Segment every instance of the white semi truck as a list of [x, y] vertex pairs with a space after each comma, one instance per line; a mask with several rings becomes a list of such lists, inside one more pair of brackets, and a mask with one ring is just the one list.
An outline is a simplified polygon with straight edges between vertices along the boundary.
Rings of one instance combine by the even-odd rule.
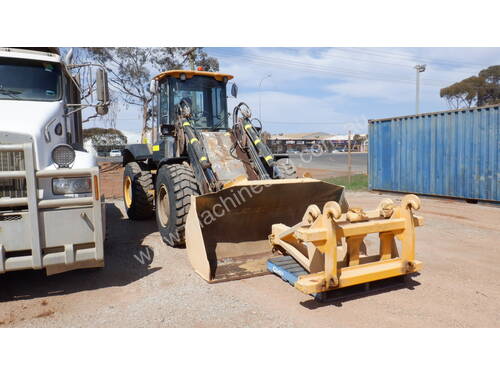
[[[90, 64], [70, 65], [72, 50], [62, 59], [58, 48], [0, 48], [0, 274], [10, 271], [26, 269], [46, 269], [48, 275], [79, 268], [100, 267], [104, 264], [105, 211], [100, 189], [99, 172], [95, 156], [84, 151], [82, 135], [82, 110], [93, 106], [99, 115], [106, 114], [109, 103], [107, 77], [104, 68]], [[79, 74], [72, 75], [71, 69], [88, 69], [85, 77], [89, 84], [88, 88], [81, 87]], [[95, 103], [81, 101], [82, 91], [97, 99]]]

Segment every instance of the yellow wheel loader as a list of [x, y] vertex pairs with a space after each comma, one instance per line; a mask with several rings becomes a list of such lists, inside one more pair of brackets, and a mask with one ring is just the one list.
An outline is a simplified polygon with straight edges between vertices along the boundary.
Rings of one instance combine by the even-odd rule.
[[[151, 81], [150, 90], [154, 95], [154, 127], [151, 132], [151, 141], [143, 144], [128, 145], [123, 152], [124, 174], [124, 203], [130, 219], [145, 219], [155, 215], [159, 231], [166, 245], [179, 246], [186, 245], [189, 259], [195, 271], [208, 282], [215, 282], [245, 278], [268, 273], [266, 261], [273, 255], [273, 243], [270, 247], [269, 238], [274, 224], [292, 227], [299, 222], [310, 205], [321, 207], [334, 201], [341, 213], [347, 213], [348, 209], [343, 187], [310, 178], [299, 178], [287, 155], [273, 154], [261, 138], [262, 126], [258, 119], [253, 118], [249, 107], [244, 103], [237, 104], [232, 113], [232, 126], [229, 126], [226, 85], [233, 77], [227, 74], [199, 71], [172, 70], [161, 73]], [[232, 96], [237, 97], [237, 85], [231, 87]]]
[[[232, 123], [229, 127], [226, 86], [232, 75], [201, 71], [187, 71], [175, 70], [161, 73], [153, 79], [149, 90], [154, 94], [156, 118], [151, 143], [128, 145], [123, 152], [125, 170], [123, 182], [124, 202], [129, 218], [138, 220], [156, 216], [159, 231], [165, 243], [171, 246], [186, 245], [189, 258], [196, 272], [209, 282], [243, 278], [267, 273], [266, 262], [272, 254], [268, 239], [273, 223], [293, 225], [310, 204], [322, 205], [329, 201], [338, 201], [346, 212], [347, 204], [343, 196], [343, 187], [308, 178], [297, 178], [295, 168], [288, 162], [287, 155], [273, 155], [262, 139], [260, 122], [252, 117], [249, 107], [242, 102], [233, 110]], [[233, 85], [231, 91], [233, 96], [237, 96], [237, 87]]]

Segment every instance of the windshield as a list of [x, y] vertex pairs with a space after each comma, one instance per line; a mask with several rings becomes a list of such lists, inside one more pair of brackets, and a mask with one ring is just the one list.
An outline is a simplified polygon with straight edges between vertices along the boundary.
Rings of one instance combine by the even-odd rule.
[[60, 100], [61, 94], [61, 74], [59, 65], [55, 63], [20, 59], [0, 58], [0, 100], [21, 100], [44, 101], [53, 101]]
[[191, 105], [191, 121], [194, 126], [200, 128], [208, 128], [212, 129], [228, 127], [228, 122], [226, 96], [226, 91], [225, 84], [210, 77], [199, 76], [195, 76], [190, 79], [183, 81], [175, 79], [170, 79], [169, 82], [171, 97], [170, 107], [172, 112], [183, 98]]

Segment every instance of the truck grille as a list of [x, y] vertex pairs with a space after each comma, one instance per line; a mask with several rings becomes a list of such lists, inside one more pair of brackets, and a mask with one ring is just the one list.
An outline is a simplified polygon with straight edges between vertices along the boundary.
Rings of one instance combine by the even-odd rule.
[[[0, 198], [5, 197], [18, 198], [27, 196], [26, 183], [24, 179], [0, 179]], [[19, 171], [25, 169], [24, 160], [24, 156], [23, 152], [1, 151], [0, 154], [0, 171]]]

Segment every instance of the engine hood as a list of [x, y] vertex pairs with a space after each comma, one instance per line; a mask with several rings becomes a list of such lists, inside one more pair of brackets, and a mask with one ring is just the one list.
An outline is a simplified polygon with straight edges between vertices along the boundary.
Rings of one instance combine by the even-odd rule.
[[[66, 139], [64, 111], [64, 105], [62, 101], [52, 102], [21, 101], [11, 100], [0, 100], [0, 132], [6, 132], [20, 134], [29, 136], [33, 139], [36, 158], [36, 165], [38, 169], [42, 169], [51, 164], [50, 154], [54, 146], [61, 143], [66, 143]], [[54, 131], [55, 126], [60, 123], [63, 127], [63, 132], [61, 136], [57, 136]], [[49, 133], [47, 139], [45, 132]]]
[[9, 100], [0, 100], [0, 131], [6, 131], [29, 135], [36, 138], [43, 135], [43, 128], [47, 123], [59, 115], [62, 109], [62, 101], [52, 102], [23, 101]]

